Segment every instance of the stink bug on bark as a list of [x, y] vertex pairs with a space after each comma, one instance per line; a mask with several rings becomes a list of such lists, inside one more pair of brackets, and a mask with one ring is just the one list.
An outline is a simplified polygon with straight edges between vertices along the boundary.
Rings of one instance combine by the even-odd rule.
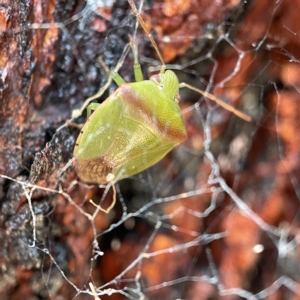
[[74, 150], [74, 154], [76, 158], [76, 170], [78, 175], [83, 181], [104, 184], [110, 181], [107, 175], [112, 174], [114, 179], [119, 180], [136, 174], [146, 169], [160, 160], [177, 145], [185, 140], [187, 136], [176, 97], [178, 93], [178, 79], [172, 71], [168, 71], [158, 76], [154, 76], [147, 80], [134, 83], [124, 83], [107, 99], [97, 107], [84, 126], [77, 140], [77, 144]]
[[126, 83], [117, 72], [110, 72], [112, 79], [118, 84], [118, 89], [101, 104], [91, 103], [87, 109], [88, 119], [81, 131], [76, 143], [74, 151], [76, 171], [81, 180], [91, 183], [103, 184], [112, 183], [140, 172], [155, 164], [177, 145], [186, 140], [187, 135], [178, 103], [179, 88], [187, 87], [209, 98], [244, 119], [249, 120], [248, 116], [210, 94], [193, 87], [185, 83], [179, 83], [178, 79], [174, 72], [169, 70], [165, 71], [165, 65], [157, 45], [146, 26], [133, 1], [128, 0], [140, 24], [148, 36], [162, 64], [160, 73], [151, 77], [150, 80], [144, 80], [138, 58], [137, 45], [135, 41], [131, 41], [134, 58], [134, 73], [136, 82]]

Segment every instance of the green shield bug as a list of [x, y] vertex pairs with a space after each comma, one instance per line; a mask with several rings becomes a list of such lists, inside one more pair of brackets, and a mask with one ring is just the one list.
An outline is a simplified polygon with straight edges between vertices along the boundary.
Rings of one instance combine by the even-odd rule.
[[154, 76], [147, 80], [134, 83], [123, 83], [113, 94], [97, 107], [84, 126], [78, 138], [74, 153], [76, 160], [76, 170], [79, 177], [85, 182], [106, 184], [110, 178], [118, 180], [129, 177], [142, 171], [159, 161], [172, 149], [187, 138], [178, 103], [175, 99], [178, 93], [179, 85], [176, 75], [170, 70], [159, 76]]
[[131, 41], [134, 58], [134, 73], [136, 82], [126, 83], [117, 72], [110, 72], [111, 78], [119, 85], [118, 89], [101, 104], [91, 103], [87, 109], [88, 119], [81, 131], [74, 150], [76, 172], [82, 181], [100, 184], [112, 183], [136, 174], [155, 164], [177, 145], [186, 140], [187, 136], [177, 99], [179, 88], [186, 87], [198, 92], [211, 99], [244, 119], [249, 120], [249, 117], [210, 94], [204, 92], [185, 83], [179, 83], [178, 79], [174, 72], [169, 70], [165, 71], [165, 65], [157, 45], [146, 26], [133, 1], [128, 0], [140, 24], [148, 36], [157, 53], [162, 65], [160, 73], [151, 77], [150, 80], [144, 80], [138, 58], [137, 45], [135, 41]]

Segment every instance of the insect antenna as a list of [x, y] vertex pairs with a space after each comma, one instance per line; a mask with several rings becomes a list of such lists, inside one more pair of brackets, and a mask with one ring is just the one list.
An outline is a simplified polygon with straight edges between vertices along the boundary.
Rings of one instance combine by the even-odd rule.
[[152, 35], [146, 25], [135, 4], [133, 1], [134, 0], [128, 0], [129, 3], [139, 23], [140, 24], [147, 35], [158, 56], [160, 61], [161, 61], [162, 67], [161, 65], [160, 73], [162, 74], [165, 72], [166, 66], [163, 59], [160, 51], [157, 44], [154, 39]]
[[187, 88], [196, 92], [211, 100], [216, 102], [216, 103], [224, 108], [229, 111], [233, 113], [240, 118], [248, 122], [250, 122], [252, 121], [251, 117], [237, 109], [218, 98], [211, 94], [200, 89], [193, 87], [193, 86], [183, 82], [182, 81], [179, 85], [179, 88]]

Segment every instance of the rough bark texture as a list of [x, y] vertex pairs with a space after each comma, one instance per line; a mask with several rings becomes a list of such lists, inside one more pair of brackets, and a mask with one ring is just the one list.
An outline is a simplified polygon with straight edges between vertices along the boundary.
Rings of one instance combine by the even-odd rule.
[[[181, 228], [171, 231], [161, 230], [155, 234], [146, 250], [143, 243], [153, 232], [153, 222], [157, 225], [157, 219], [152, 219], [144, 212], [139, 213], [133, 229], [124, 222], [113, 231], [102, 235], [103, 231], [122, 217], [122, 198], [115, 207], [112, 216], [99, 212], [92, 221], [84, 213], [94, 214], [95, 209], [86, 199], [100, 200], [104, 189], [79, 183], [70, 161], [79, 129], [64, 125], [70, 118], [73, 109], [80, 107], [84, 100], [97, 92], [107, 79], [105, 71], [97, 62], [99, 55], [108, 67], [115, 66], [134, 30], [135, 20], [127, 1], [117, 1], [106, 7], [94, 7], [84, 1], [32, 0], [2, 0], [0, 7], [0, 152], [0, 227], [0, 299], [95, 299], [86, 293], [80, 293], [79, 289], [86, 289], [91, 281], [98, 287], [116, 278], [107, 288], [121, 289], [128, 284], [119, 279], [135, 278], [137, 271], [141, 271], [142, 292], [150, 299], [220, 299], [220, 286], [200, 280], [187, 280], [182, 283], [145, 289], [177, 278], [210, 274], [205, 248], [210, 249], [223, 289], [242, 288], [255, 294], [270, 286], [282, 275], [299, 282], [299, 189], [300, 167], [299, 102], [300, 40], [297, 35], [300, 29], [299, 4], [292, 0], [270, 1], [208, 1], [167, 0], [144, 4], [142, 15], [146, 24], [152, 31], [166, 63], [172, 62], [186, 71], [178, 71], [179, 79], [200, 87], [200, 78], [217, 84], [230, 75], [230, 79], [211, 91], [234, 106], [244, 103], [242, 108], [250, 113], [254, 121], [248, 124], [236, 119], [230, 123], [230, 113], [216, 109], [210, 124], [213, 141], [210, 148], [220, 164], [222, 177], [227, 183], [262, 220], [278, 229], [286, 229], [286, 241], [295, 241], [294, 248], [285, 255], [278, 255], [279, 234], [269, 235], [269, 231], [256, 223], [227, 194], [218, 198], [218, 205], [208, 216], [196, 217], [212, 203], [214, 193], [182, 197], [175, 201], [162, 203], [156, 211], [158, 215], [168, 216], [166, 228]], [[206, 159], [201, 159], [190, 165], [191, 157], [179, 151], [178, 157], [170, 155], [154, 170], [159, 174], [165, 172], [170, 183], [164, 192], [154, 196], [178, 195], [184, 191], [189, 179], [193, 177], [193, 191], [208, 184], [212, 164]], [[203, 153], [204, 132], [200, 122], [213, 103], [202, 101], [200, 106], [183, 114], [189, 137], [185, 145], [193, 153]], [[186, 247], [186, 252], [168, 251], [155, 255], [132, 268], [121, 278], [116, 277], [143, 252], [151, 253], [193, 241], [195, 237], [184, 232], [214, 233], [226, 232], [225, 238], [199, 244], [195, 247]], [[141, 182], [125, 180], [118, 185], [129, 209], [137, 210], [134, 199], [152, 199], [152, 185], [145, 190]], [[145, 57], [156, 57], [147, 37], [140, 29], [137, 35], [144, 72], [148, 71]], [[300, 292], [295, 284], [293, 292], [286, 288], [275, 288], [269, 299], [299, 299]], [[96, 259], [90, 275], [94, 229], [99, 236], [97, 240], [105, 255]], [[132, 80], [132, 56], [130, 52], [119, 71], [126, 81]], [[199, 101], [199, 95], [185, 91], [181, 95], [182, 109], [187, 108]], [[127, 297], [117, 293], [100, 299], [124, 299]], [[27, 188], [19, 182], [29, 182], [42, 188]], [[266, 249], [261, 253], [252, 250], [259, 243]], [[108, 206], [112, 198], [110, 192], [102, 205]], [[153, 185], [160, 186], [159, 178], [153, 178]], [[238, 299], [237, 295], [229, 294], [226, 299]], [[116, 249], [112, 248], [116, 239], [120, 244]], [[213, 60], [206, 57], [206, 53], [213, 55]], [[29, 206], [33, 205], [34, 219]], [[83, 115], [78, 122], [86, 120]], [[227, 42], [234, 41], [234, 47]]]

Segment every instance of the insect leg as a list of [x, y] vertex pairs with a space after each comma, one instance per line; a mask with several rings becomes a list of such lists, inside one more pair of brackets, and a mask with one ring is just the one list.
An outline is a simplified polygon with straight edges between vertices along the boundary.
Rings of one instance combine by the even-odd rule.
[[114, 206], [116, 202], [116, 189], [114, 183], [111, 183], [111, 184], [113, 191], [113, 200], [109, 207], [106, 209], [102, 208], [101, 206], [96, 204], [91, 198], [89, 201], [89, 202], [101, 211], [106, 212], [104, 213], [108, 214]]
[[[110, 76], [109, 75], [108, 80], [105, 85], [101, 88], [99, 92], [98, 92], [94, 95], [86, 99], [80, 109], [76, 109], [72, 111], [72, 118], [76, 118], [82, 115], [83, 112], [88, 105], [94, 100], [102, 96], [106, 90], [107, 90], [111, 83], [113, 78]], [[118, 69], [119, 70], [123, 63], [124, 59], [125, 58], [127, 54], [129, 49], [128, 45], [127, 45], [124, 50], [122, 55], [119, 60], [113, 72], [117, 73]], [[105, 69], [105, 70], [108, 74], [112, 74], [111, 73], [106, 66]], [[105, 66], [101, 59], [99, 61], [102, 66]]]
[[109, 77], [113, 79], [118, 86], [119, 86], [124, 83], [125, 83], [125, 80], [118, 74], [118, 70], [116, 67], [114, 70], [110, 70], [104, 63], [101, 58], [99, 58], [99, 62], [102, 66], [103, 68], [109, 76]]
[[186, 83], [183, 82], [179, 84], [179, 88], [187, 88], [199, 93], [200, 94], [209, 99], [216, 102], [218, 104], [227, 110], [233, 113], [237, 116], [246, 121], [249, 122], [252, 120], [251, 117], [236, 109], [232, 106], [226, 103], [213, 95], [202, 90], [196, 88]]
[[98, 103], [91, 103], [87, 108], [87, 117], [88, 119], [93, 112], [94, 111], [97, 109], [100, 104]]
[[134, 64], [133, 69], [134, 67], [134, 72], [135, 80], [136, 82], [143, 81], [144, 79], [142, 71], [141, 66], [138, 60], [138, 46], [136, 41], [130, 36], [130, 44], [133, 52], [134, 60]]
[[140, 24], [147, 35], [158, 56], [161, 63], [162, 64], [160, 72], [162, 75], [165, 71], [166, 67], [161, 54], [159, 50], [158, 46], [149, 30], [148, 29], [142, 17], [138, 11], [136, 6], [133, 0], [128, 0], [129, 3], [139, 23]]

